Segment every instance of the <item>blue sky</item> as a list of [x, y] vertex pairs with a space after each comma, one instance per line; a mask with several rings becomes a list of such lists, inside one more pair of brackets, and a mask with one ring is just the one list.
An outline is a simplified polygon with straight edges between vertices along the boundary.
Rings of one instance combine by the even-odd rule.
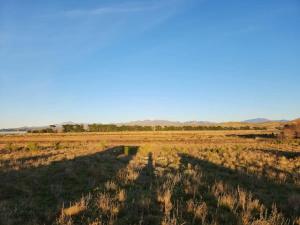
[[266, 117], [272, 119], [292, 119], [300, 116], [300, 2], [296, 0], [230, 0], [226, 1], [208, 0], [155, 0], [123, 1], [111, 0], [101, 1], [89, 0], [85, 1], [63, 0], [42, 1], [32, 0], [0, 0], [0, 127], [16, 127], [26, 125], [43, 125], [66, 121], [83, 122], [115, 122], [145, 119], [236, 121], [258, 117]]

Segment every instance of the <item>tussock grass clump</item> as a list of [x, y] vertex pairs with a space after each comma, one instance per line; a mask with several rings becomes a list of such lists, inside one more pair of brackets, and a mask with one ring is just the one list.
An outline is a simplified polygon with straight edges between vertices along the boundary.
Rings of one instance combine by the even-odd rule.
[[76, 204], [71, 205], [70, 207], [66, 208], [63, 209], [62, 212], [65, 216], [72, 216], [77, 215], [87, 209], [87, 204], [89, 203], [87, 203], [85, 198], [83, 196], [80, 201], [75, 203]]
[[54, 149], [57, 150], [58, 150], [62, 147], [61, 142], [57, 141], [58, 142], [54, 142], [53, 145]]
[[137, 153], [138, 149], [138, 147], [134, 146], [123, 146], [123, 151], [126, 156], [133, 155]]
[[27, 149], [30, 151], [38, 151], [39, 150], [39, 146], [38, 143], [34, 142], [29, 142], [27, 145]]
[[17, 148], [15, 144], [13, 143], [7, 143], [5, 147], [3, 148], [9, 151], [15, 151]]

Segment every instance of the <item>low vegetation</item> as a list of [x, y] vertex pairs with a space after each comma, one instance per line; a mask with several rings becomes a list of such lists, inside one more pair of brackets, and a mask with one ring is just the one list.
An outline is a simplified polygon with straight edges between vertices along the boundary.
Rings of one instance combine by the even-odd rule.
[[53, 125], [49, 128], [40, 129], [34, 130], [29, 130], [28, 133], [53, 133], [62, 132], [66, 133], [75, 132], [107, 132], [142, 131], [204, 131], [209, 130], [207, 131], [229, 130], [267, 130], [267, 128], [263, 126], [258, 127], [256, 126], [243, 125], [239, 126], [223, 126], [219, 125], [201, 126], [150, 126], [128, 125], [120, 125], [120, 126], [112, 124], [90, 124], [85, 126], [81, 124], [66, 124], [61, 127], [63, 128], [58, 128]]
[[300, 138], [300, 119], [299, 119], [297, 120], [296, 120], [290, 123], [285, 125], [283, 128], [280, 136], [283, 138], [287, 138], [291, 139]]
[[169, 132], [158, 132], [84, 133], [72, 134], [32, 134], [13, 136], [0, 136], [0, 224], [10, 225], [19, 224], [31, 225], [40, 224], [71, 225], [79, 224], [94, 225], [114, 224], [119, 225], [129, 224], [170, 225], [192, 224], [215, 225], [300, 225], [300, 140], [277, 140], [269, 133], [262, 131], [179, 131]]

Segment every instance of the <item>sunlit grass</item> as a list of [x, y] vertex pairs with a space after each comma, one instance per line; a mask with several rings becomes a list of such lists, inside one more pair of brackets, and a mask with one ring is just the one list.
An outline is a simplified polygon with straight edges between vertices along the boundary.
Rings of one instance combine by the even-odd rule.
[[5, 224], [55, 224], [59, 225], [86, 224], [92, 225], [107, 224], [201, 224], [210, 225], [214, 224], [269, 225], [300, 224], [300, 204], [300, 150], [299, 141], [278, 141], [274, 139], [252, 139], [227, 136], [228, 132], [128, 132], [116, 134], [64, 135], [37, 135], [0, 137], [1, 148], [0, 153], [0, 223]]

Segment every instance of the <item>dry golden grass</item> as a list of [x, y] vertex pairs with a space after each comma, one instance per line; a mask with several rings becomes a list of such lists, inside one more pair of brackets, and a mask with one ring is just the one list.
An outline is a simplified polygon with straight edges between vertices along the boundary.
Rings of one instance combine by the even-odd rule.
[[[153, 224], [174, 225], [185, 224], [224, 225], [228, 224], [251, 225], [271, 225], [300, 224], [300, 140], [287, 141], [259, 138], [245, 138], [254, 131], [200, 131], [198, 132], [130, 132], [108, 133], [58, 134], [37, 134], [0, 136], [0, 224], [10, 225], [15, 224], [26, 224], [30, 225], [41, 224], [71, 225], [78, 224], [96, 225], [113, 224], [121, 225], [128, 224]], [[267, 131], [255, 131], [257, 135]]]

